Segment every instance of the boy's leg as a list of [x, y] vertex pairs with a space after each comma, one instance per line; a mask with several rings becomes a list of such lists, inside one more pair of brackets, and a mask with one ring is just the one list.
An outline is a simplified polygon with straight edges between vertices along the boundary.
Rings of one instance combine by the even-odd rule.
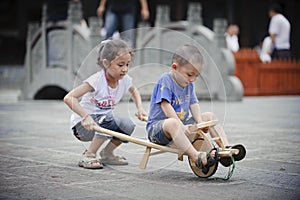
[[[217, 124], [216, 126], [209, 128], [209, 131], [212, 138], [218, 137], [221, 139], [217, 140], [216, 141], [217, 145], [222, 148], [226, 148], [224, 147], [229, 146], [229, 142], [228, 141], [227, 136], [221, 124]], [[202, 119], [203, 121], [207, 121], [216, 120], [217, 119], [213, 113], [209, 112], [204, 112], [206, 113], [202, 113]]]
[[[198, 158], [200, 153], [194, 148], [185, 133], [188, 131], [186, 126], [183, 125], [175, 119], [171, 118], [165, 120], [163, 126], [163, 130], [166, 136], [170, 139], [172, 139], [177, 148], [181, 150], [187, 154], [193, 161], [193, 162], [198, 163]], [[205, 155], [201, 158], [202, 160], [202, 164], [205, 165], [207, 164], [207, 160]], [[215, 155], [213, 150], [211, 155]]]

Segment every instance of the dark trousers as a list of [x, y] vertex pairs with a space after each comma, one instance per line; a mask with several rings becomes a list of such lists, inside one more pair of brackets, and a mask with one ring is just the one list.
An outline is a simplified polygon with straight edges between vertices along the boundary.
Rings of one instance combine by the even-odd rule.
[[290, 50], [288, 49], [274, 49], [274, 51], [273, 51], [271, 56], [273, 60], [274, 58], [281, 59], [289, 59], [291, 57], [290, 52]]

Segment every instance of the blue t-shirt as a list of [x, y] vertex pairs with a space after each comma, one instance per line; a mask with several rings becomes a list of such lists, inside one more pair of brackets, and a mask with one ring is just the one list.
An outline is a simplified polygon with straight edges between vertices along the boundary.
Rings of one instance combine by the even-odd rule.
[[164, 100], [168, 101], [171, 105], [175, 111], [180, 120], [184, 122], [188, 118], [190, 105], [198, 103], [198, 100], [195, 93], [193, 83], [189, 84], [183, 88], [178, 85], [172, 78], [170, 73], [164, 73], [156, 84], [151, 97], [150, 108], [146, 129], [148, 130], [148, 127], [157, 122], [167, 118], [162, 109], [160, 103]]

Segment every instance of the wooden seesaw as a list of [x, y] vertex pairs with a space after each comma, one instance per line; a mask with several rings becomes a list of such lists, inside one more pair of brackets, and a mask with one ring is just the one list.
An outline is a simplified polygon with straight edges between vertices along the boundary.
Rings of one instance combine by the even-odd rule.
[[[147, 165], [150, 156], [156, 155], [168, 152], [173, 153], [178, 155], [178, 160], [183, 161], [183, 155], [187, 155], [180, 150], [171, 146], [165, 146], [156, 144], [144, 139], [141, 139], [126, 135], [118, 132], [103, 128], [97, 125], [94, 125], [94, 130], [97, 132], [103, 133], [120, 139], [140, 145], [147, 147], [143, 156], [139, 166], [141, 169], [145, 169]], [[219, 137], [209, 139], [206, 134], [201, 130], [207, 128], [212, 127], [218, 124], [220, 122], [217, 120], [211, 120], [213, 121], [208, 121], [197, 124], [198, 129], [197, 133], [192, 141], [192, 144], [196, 150], [202, 152], [206, 152], [214, 147], [211, 141], [219, 140]], [[211, 166], [209, 172], [206, 174], [203, 173], [190, 158], [188, 158], [190, 166], [194, 174], [202, 178], [206, 178], [211, 176], [216, 172], [218, 165], [217, 161], [215, 165]], [[239, 149], [229, 148], [224, 148], [219, 150], [219, 158], [226, 157], [230, 157], [239, 153]], [[151, 152], [152, 148], [156, 150], [155, 152]]]

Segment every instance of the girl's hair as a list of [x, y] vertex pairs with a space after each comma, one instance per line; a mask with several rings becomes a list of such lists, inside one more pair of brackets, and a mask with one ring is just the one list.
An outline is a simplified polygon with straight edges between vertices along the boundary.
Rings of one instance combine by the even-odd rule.
[[186, 44], [176, 49], [172, 59], [172, 62], [176, 62], [180, 65], [184, 65], [188, 63], [191, 63], [192, 65], [201, 63], [202, 65], [204, 62], [204, 60], [202, 55], [198, 49], [198, 48], [192, 45]]
[[118, 56], [119, 56], [125, 53], [129, 53], [131, 56], [131, 57], [133, 56], [133, 52], [131, 48], [129, 47], [128, 43], [121, 39], [113, 39], [111, 40], [105, 40], [100, 43], [100, 47], [98, 53], [97, 63], [100, 67], [105, 69], [105, 68], [102, 61], [105, 59], [110, 63], [112, 61]]

